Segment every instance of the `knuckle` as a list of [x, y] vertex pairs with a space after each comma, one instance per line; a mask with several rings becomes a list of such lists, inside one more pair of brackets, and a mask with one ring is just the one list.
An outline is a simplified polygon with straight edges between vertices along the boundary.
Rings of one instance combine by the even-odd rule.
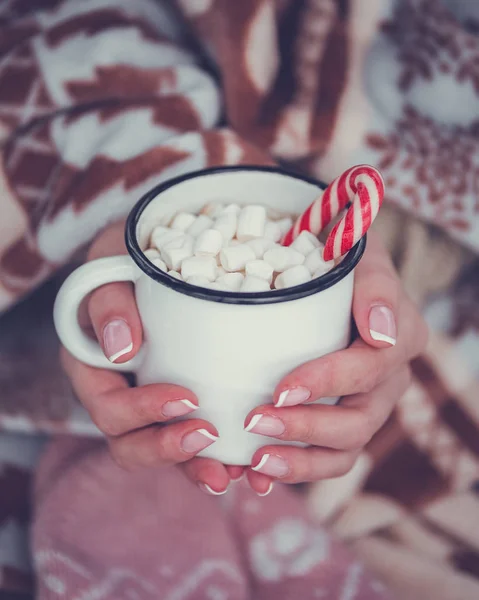
[[110, 454], [113, 460], [118, 467], [127, 472], [133, 472], [137, 469], [135, 467], [127, 457], [122, 449], [120, 444], [110, 442], [109, 445]]
[[350, 472], [354, 465], [356, 461], [356, 457], [348, 454], [340, 459], [337, 464], [333, 472], [332, 477], [340, 477], [345, 475]]
[[111, 415], [106, 411], [104, 406], [101, 406], [100, 402], [92, 401], [88, 409], [90, 417], [95, 425], [102, 433], [108, 437], [116, 437], [122, 433], [119, 429]]
[[[160, 415], [152, 415], [152, 409], [151, 404], [148, 400], [147, 392], [143, 390], [136, 399], [135, 403], [131, 405], [131, 409], [136, 418], [135, 417], [135, 421], [141, 422], [144, 426], [149, 425], [157, 421]], [[161, 397], [157, 398], [158, 408], [161, 403]], [[137, 387], [137, 391], [141, 390]]]
[[317, 480], [318, 469], [321, 468], [316, 451], [311, 451], [305, 450], [302, 454], [302, 461], [299, 460], [294, 464], [292, 472], [289, 476], [288, 482], [297, 483], [313, 481]]
[[382, 370], [382, 364], [378, 357], [378, 360], [371, 361], [367, 368], [364, 369], [360, 376], [359, 380], [357, 384], [357, 388], [359, 393], [368, 393], [372, 392], [377, 385], [379, 381]]
[[172, 456], [173, 452], [171, 436], [168, 433], [168, 426], [159, 426], [157, 431], [161, 431], [161, 435], [156, 436], [155, 445], [153, 452], [155, 465], [162, 466], [173, 464], [176, 462]]
[[347, 450], [360, 450], [368, 444], [372, 438], [377, 428], [376, 424], [371, 416], [366, 413], [361, 413], [356, 426], [350, 434], [344, 449]]
[[336, 358], [334, 354], [324, 356], [321, 360], [322, 362], [321, 377], [324, 387], [328, 392], [332, 391], [337, 390], [341, 383], [341, 371], [339, 362]]
[[299, 441], [311, 444], [314, 444], [317, 434], [315, 420], [314, 418], [304, 418], [301, 423], [297, 428], [298, 429], [297, 434], [294, 438], [299, 438], [294, 441]]
[[102, 286], [91, 293], [87, 301], [87, 308], [88, 314], [91, 318], [95, 317], [96, 313], [101, 309], [111, 306], [111, 303], [104, 301], [105, 299], [106, 286]]

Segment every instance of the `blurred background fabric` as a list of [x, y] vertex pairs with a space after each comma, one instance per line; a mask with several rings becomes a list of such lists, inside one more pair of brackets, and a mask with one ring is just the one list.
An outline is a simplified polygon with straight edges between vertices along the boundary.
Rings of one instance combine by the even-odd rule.
[[479, 259], [479, 4], [465, 0], [300, 0], [247, 0], [236, 3], [219, 0], [135, 0], [4, 0], [0, 7], [0, 304], [0, 327], [0, 591], [30, 592], [33, 579], [27, 534], [32, 515], [32, 473], [48, 437], [63, 434], [97, 438], [98, 433], [74, 397], [58, 363], [58, 345], [51, 321], [52, 302], [62, 280], [78, 261], [86, 245], [109, 223], [124, 217], [142, 193], [160, 181], [190, 170], [221, 164], [279, 164], [329, 181], [352, 163], [369, 162], [382, 170], [387, 188], [386, 202], [376, 226], [391, 252], [408, 293], [420, 305], [432, 331], [427, 351], [413, 363], [413, 382], [390, 419], [348, 475], [302, 488], [311, 517], [347, 544], [403, 599], [473, 600], [479, 597]]

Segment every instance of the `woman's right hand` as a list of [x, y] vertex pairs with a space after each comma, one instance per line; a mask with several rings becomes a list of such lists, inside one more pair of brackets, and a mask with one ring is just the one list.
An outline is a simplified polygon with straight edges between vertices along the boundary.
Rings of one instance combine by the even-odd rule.
[[[154, 384], [132, 388], [123, 375], [115, 371], [103, 370], [87, 366], [62, 349], [61, 358], [63, 366], [72, 383], [75, 392], [95, 424], [106, 437], [113, 457], [118, 464], [126, 469], [149, 468], [181, 464], [187, 475], [205, 491], [214, 494], [220, 494], [225, 492], [232, 478], [238, 478], [242, 473], [242, 467], [228, 467], [213, 459], [195, 458], [197, 453], [214, 443], [218, 433], [212, 424], [198, 418], [167, 424], [172, 418], [192, 413], [198, 406], [198, 399], [190, 390], [171, 384]], [[131, 359], [138, 351], [142, 342], [142, 328], [134, 297], [132, 285], [127, 283], [114, 283], [102, 287], [91, 294], [86, 309], [81, 316], [81, 323], [93, 330], [106, 356], [113, 362], [121, 363]], [[89, 260], [126, 253], [123, 238], [123, 222], [107, 228], [95, 241], [89, 253]]]

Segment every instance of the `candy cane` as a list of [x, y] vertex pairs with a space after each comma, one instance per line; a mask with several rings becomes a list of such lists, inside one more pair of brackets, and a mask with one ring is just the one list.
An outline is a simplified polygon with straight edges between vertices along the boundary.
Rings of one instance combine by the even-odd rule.
[[362, 238], [376, 217], [384, 197], [384, 185], [382, 177], [378, 171], [369, 165], [359, 165], [349, 169], [331, 183], [320, 197], [299, 217], [283, 239], [282, 244], [288, 247], [302, 230], [307, 230], [317, 235], [351, 202], [351, 206], [346, 213], [334, 227], [327, 238], [324, 250], [324, 261], [335, 259], [345, 254]]

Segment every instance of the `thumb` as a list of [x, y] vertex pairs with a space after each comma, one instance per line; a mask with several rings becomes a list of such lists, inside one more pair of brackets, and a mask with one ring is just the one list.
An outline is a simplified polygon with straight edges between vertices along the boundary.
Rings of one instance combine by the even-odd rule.
[[383, 348], [394, 346], [398, 338], [397, 317], [399, 299], [401, 292], [401, 285], [397, 274], [387, 251], [377, 235], [371, 232], [368, 237], [368, 243], [365, 253], [356, 270], [353, 304], [353, 314], [361, 338], [368, 344], [374, 347]]
[[[112, 283], [96, 289], [91, 295], [88, 304], [88, 313], [96, 335], [106, 357], [113, 363], [123, 363], [132, 358], [138, 351], [142, 342], [142, 327], [136, 304], [132, 285], [128, 283]], [[126, 250], [123, 240], [123, 224], [118, 224], [109, 228], [96, 240], [89, 253], [89, 259], [95, 259], [118, 254], [125, 254]]]

